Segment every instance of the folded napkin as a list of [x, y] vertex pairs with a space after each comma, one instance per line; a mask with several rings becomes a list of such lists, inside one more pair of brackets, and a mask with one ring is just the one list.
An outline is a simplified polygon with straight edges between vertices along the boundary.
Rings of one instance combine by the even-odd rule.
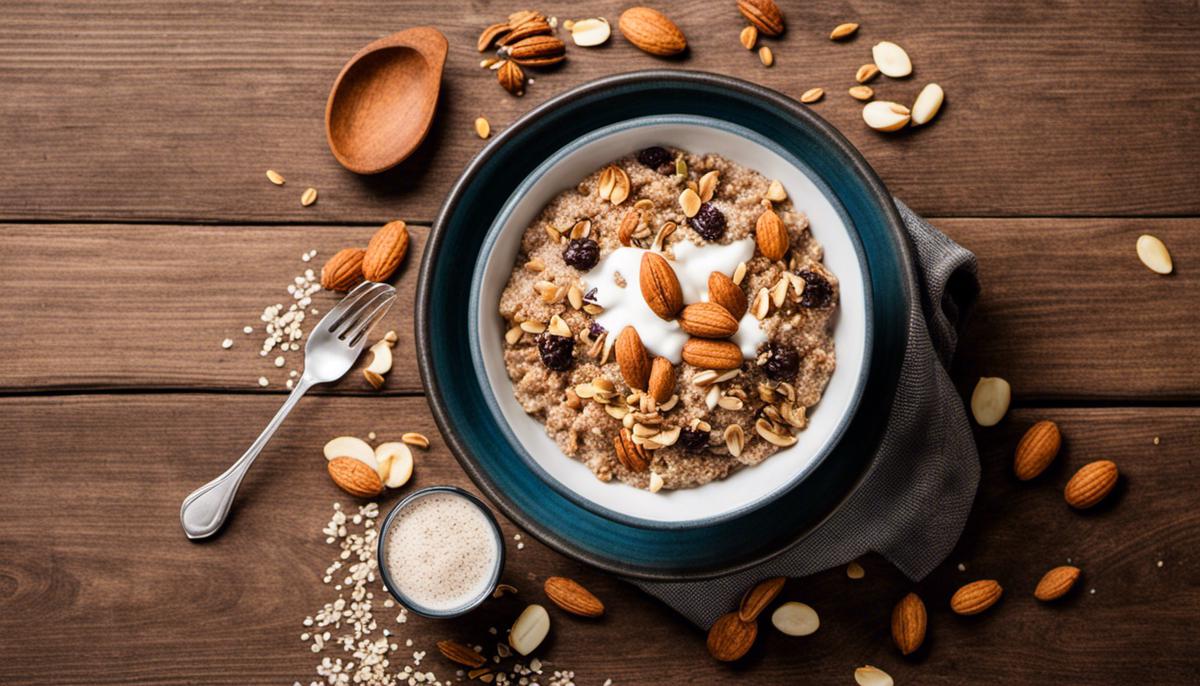
[[800, 577], [841, 565], [872, 551], [881, 554], [912, 580], [920, 580], [942, 562], [956, 544], [969, 513], [979, 479], [979, 458], [965, 410], [947, 371], [957, 343], [961, 323], [978, 293], [976, 257], [923, 220], [902, 203], [895, 201], [916, 253], [919, 282], [909, 324], [909, 344], [903, 359], [897, 393], [885, 431], [862, 484], [830, 518], [789, 549], [761, 565], [728, 576], [693, 582], [633, 582], [647, 593], [656, 596], [702, 628], [708, 628], [717, 617], [733, 609], [744, 591], [760, 580], [777, 576]]

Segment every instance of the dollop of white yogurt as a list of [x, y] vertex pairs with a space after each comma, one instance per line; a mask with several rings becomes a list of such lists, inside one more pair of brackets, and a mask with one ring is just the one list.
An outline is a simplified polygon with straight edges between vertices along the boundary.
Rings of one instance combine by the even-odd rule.
[[[649, 307], [641, 293], [639, 276], [642, 257], [648, 250], [635, 247], [621, 247], [610, 253], [582, 278], [586, 291], [596, 289], [591, 299], [605, 310], [595, 318], [614, 337], [626, 326], [633, 326], [648, 350], [677, 364], [681, 361], [683, 345], [689, 337], [674, 320], [668, 321], [659, 318]], [[670, 263], [679, 280], [685, 304], [708, 301], [707, 280], [713, 271], [731, 276], [739, 263], [751, 260], [756, 244], [751, 237], [723, 245], [712, 244], [701, 246], [685, 239], [672, 246], [675, 259]], [[745, 358], [753, 359], [766, 336], [757, 319], [748, 313], [740, 320], [738, 332], [731, 339], [740, 347]], [[617, 274], [625, 282], [623, 287], [618, 285]]]

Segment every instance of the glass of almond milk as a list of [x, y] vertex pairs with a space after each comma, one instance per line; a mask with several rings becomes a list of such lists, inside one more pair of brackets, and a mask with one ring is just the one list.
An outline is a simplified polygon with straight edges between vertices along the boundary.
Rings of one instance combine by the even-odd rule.
[[464, 490], [450, 486], [436, 486], [414, 492], [398, 504], [385, 519], [379, 537], [378, 559], [383, 582], [392, 595], [411, 611], [426, 617], [445, 618], [460, 616], [479, 606], [491, 594], [497, 583], [504, 563], [503, 537], [496, 519], [480, 500]]

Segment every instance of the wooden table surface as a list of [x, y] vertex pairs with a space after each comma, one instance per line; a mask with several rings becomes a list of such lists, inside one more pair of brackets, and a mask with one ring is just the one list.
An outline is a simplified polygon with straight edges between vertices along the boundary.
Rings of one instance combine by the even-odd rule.
[[[36, 0], [0, 4], [0, 280], [0, 432], [5, 438], [0, 515], [0, 684], [277, 684], [316, 679], [301, 621], [337, 596], [320, 578], [336, 553], [320, 534], [335, 501], [351, 504], [326, 478], [319, 448], [333, 435], [422, 431], [435, 438], [410, 487], [467, 482], [435, 430], [413, 361], [412, 308], [417, 259], [436, 209], [458, 172], [482, 146], [471, 125], [482, 114], [497, 131], [546, 98], [600, 75], [663, 65], [731, 74], [795, 95], [817, 85], [829, 94], [813, 107], [861, 149], [893, 192], [979, 256], [983, 294], [954, 371], [965, 395], [979, 375], [1003, 375], [1014, 387], [1013, 409], [1002, 425], [977, 432], [984, 472], [971, 522], [956, 551], [930, 578], [912, 585], [880, 558], [865, 559], [866, 578], [851, 582], [840, 568], [789, 583], [785, 594], [819, 609], [823, 626], [811, 638], [787, 638], [769, 629], [741, 665], [720, 665], [707, 658], [703, 633], [625, 583], [566, 559], [526, 536], [519, 550], [510, 524], [508, 580], [521, 592], [459, 622], [381, 620], [399, 636], [398, 666], [415, 650], [431, 651], [421, 668], [454, 675], [433, 644], [444, 637], [491, 645], [488, 626], [504, 628], [523, 602], [542, 600], [541, 580], [556, 573], [579, 579], [604, 599], [610, 612], [596, 623], [554, 615], [553, 638], [540, 653], [553, 668], [574, 670], [577, 683], [851, 683], [855, 666], [877, 664], [903, 683], [1183, 684], [1200, 682], [1200, 515], [1196, 493], [1200, 429], [1200, 346], [1195, 335], [1200, 293], [1200, 41], [1200, 12], [1194, 0], [888, 3], [874, 0], [782, 2], [789, 26], [769, 70], [736, 42], [741, 23], [732, 0], [679, 2], [665, 8], [690, 38], [690, 56], [670, 63], [638, 52], [618, 35], [599, 50], [572, 49], [562, 69], [537, 74], [524, 99], [509, 98], [477, 63], [476, 34], [520, 5], [329, 1]], [[256, 354], [261, 337], [242, 334], [297, 274], [397, 217], [414, 226], [413, 254], [397, 283], [401, 296], [387, 323], [399, 333], [397, 365], [380, 395], [357, 373], [303, 401], [248, 476], [225, 534], [200, 546], [184, 540], [177, 519], [179, 500], [238, 456], [282, 401], [287, 370]], [[324, 145], [322, 113], [328, 89], [343, 60], [371, 39], [415, 24], [440, 27], [451, 42], [437, 122], [417, 154], [393, 172], [366, 179], [341, 170]], [[846, 90], [876, 40], [904, 44], [916, 63], [914, 78], [872, 83], [882, 96], [908, 103], [926, 81], [943, 84], [948, 101], [933, 125], [895, 136], [867, 130]], [[1060, 422], [1066, 449], [1049, 474], [1029, 484], [1016, 482], [1009, 465], [1016, 439], [1039, 418]], [[1117, 495], [1093, 513], [1075, 514], [1062, 502], [1061, 487], [1078, 466], [1100, 457], [1117, 461], [1123, 475]], [[930, 639], [915, 659], [901, 658], [887, 639], [891, 605], [914, 588], [930, 606]], [[1007, 588], [1001, 604], [977, 619], [952, 616], [946, 602], [958, 584], [993, 577]], [[1042, 571], [1070, 560], [1084, 570], [1082, 584], [1068, 600], [1046, 607], [1030, 596]], [[1176, 274], [1157, 277], [1138, 263], [1133, 243], [1142, 232], [1161, 236], [1175, 256]], [[598, 0], [542, 5], [549, 15], [617, 17], [623, 4]], [[844, 20], [863, 24], [855, 40], [835, 45], [824, 36]], [[321, 190], [317, 205], [301, 208], [299, 194], [309, 184]], [[282, 189], [265, 181], [267, 167], [288, 177]]]

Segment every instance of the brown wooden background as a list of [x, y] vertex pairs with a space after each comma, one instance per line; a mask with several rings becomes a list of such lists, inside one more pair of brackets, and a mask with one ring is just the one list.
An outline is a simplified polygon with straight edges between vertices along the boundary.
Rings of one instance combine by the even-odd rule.
[[[523, 99], [510, 98], [479, 65], [473, 41], [481, 28], [523, 5], [398, 2], [63, 0], [0, 4], [0, 398], [0, 467], [0, 684], [308, 683], [316, 660], [299, 639], [301, 620], [331, 598], [319, 577], [332, 557], [319, 532], [339, 494], [324, 475], [320, 447], [332, 435], [424, 431], [435, 437], [432, 451], [419, 455], [413, 487], [465, 480], [434, 428], [411, 357], [415, 258], [428, 231], [419, 228], [390, 324], [400, 333], [398, 364], [380, 398], [356, 374], [303, 402], [248, 476], [226, 534], [202, 546], [186, 542], [177, 525], [179, 500], [238, 456], [282, 400], [282, 373], [257, 355], [258, 338], [241, 335], [295, 274], [396, 217], [427, 226], [455, 175], [482, 146], [470, 123], [483, 114], [497, 131], [537, 102], [598, 75], [665, 65], [615, 37], [600, 50], [571, 49], [564, 68], [540, 75]], [[823, 628], [811, 638], [789, 639], [768, 630], [745, 663], [730, 668], [708, 660], [701, 632], [630, 587], [549, 551], [527, 537], [523, 551], [511, 546], [507, 579], [534, 601], [547, 574], [573, 575], [605, 598], [611, 612], [598, 623], [558, 615], [544, 658], [590, 685], [679, 682], [850, 683], [856, 665], [878, 664], [904, 683], [1193, 683], [1200, 681], [1198, 515], [1200, 236], [1200, 46], [1197, 2], [884, 2], [853, 0], [782, 3], [790, 27], [769, 70], [736, 43], [740, 22], [733, 1], [661, 3], [691, 40], [689, 58], [669, 65], [736, 75], [796, 95], [815, 85], [829, 92], [815, 108], [859, 146], [893, 192], [979, 255], [985, 290], [955, 372], [966, 392], [979, 374], [1005, 376], [1015, 388], [1014, 410], [1000, 427], [977, 432], [985, 472], [970, 528], [946, 565], [917, 587], [930, 607], [930, 640], [914, 660], [889, 647], [887, 623], [892, 603], [913, 587], [880, 559], [866, 559], [867, 578], [851, 583], [840, 569], [790, 583], [785, 595], [817, 607]], [[398, 170], [375, 178], [357, 178], [337, 166], [324, 144], [322, 114], [328, 87], [346, 56], [377, 36], [421, 23], [439, 27], [452, 42], [438, 119], [425, 146]], [[887, 38], [905, 45], [917, 65], [913, 79], [873, 83], [882, 96], [907, 102], [929, 80], [944, 85], [948, 101], [933, 126], [890, 137], [867, 130], [845, 90], [874, 42]], [[1042, 417], [1061, 423], [1067, 447], [1052, 472], [1030, 484], [1016, 483], [1007, 465], [1019, 434]], [[1059, 493], [1073, 468], [1097, 458], [1114, 459], [1124, 474], [1117, 497], [1094, 513], [1069, 512]], [[520, 604], [514, 600], [455, 623], [412, 621], [400, 632], [425, 650], [444, 637], [484, 642], [488, 625], [505, 626]], [[958, 583], [996, 577], [1008, 591], [994, 611], [970, 621], [950, 615], [945, 602]], [[1071, 559], [1085, 571], [1079, 592], [1052, 608], [1036, 604], [1030, 593], [1042, 571]], [[1159, 235], [1173, 251], [1177, 273], [1159, 278], [1138, 264], [1132, 245], [1143, 231]], [[620, 14], [620, 2], [542, 4], [559, 18]], [[864, 25], [855, 41], [833, 45], [824, 36], [843, 20]], [[299, 193], [309, 184], [321, 190], [316, 206], [300, 208]], [[283, 189], [265, 182], [267, 167], [288, 177]], [[432, 653], [426, 665], [443, 675], [453, 671]], [[309, 266], [298, 257], [313, 247], [322, 254]]]

